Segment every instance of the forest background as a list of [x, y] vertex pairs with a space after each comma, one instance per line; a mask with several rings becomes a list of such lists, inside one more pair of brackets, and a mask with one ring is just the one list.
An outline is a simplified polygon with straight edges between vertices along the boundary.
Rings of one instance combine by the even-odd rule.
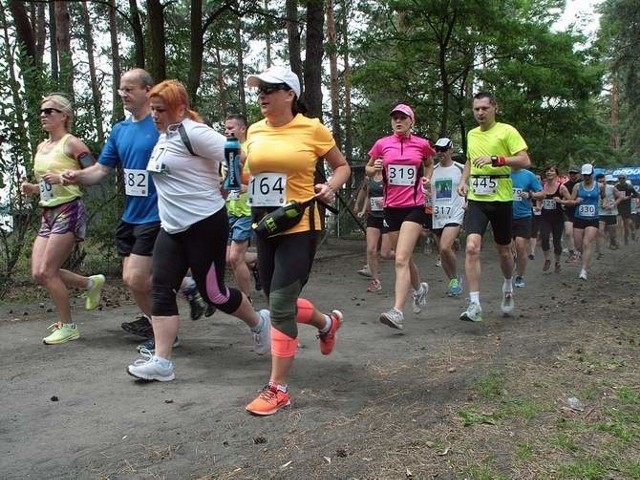
[[[440, 136], [450, 136], [463, 156], [466, 133], [474, 124], [469, 101], [478, 90], [494, 91], [500, 102], [500, 119], [517, 126], [527, 140], [534, 167], [555, 163], [563, 168], [588, 161], [601, 167], [634, 164], [640, 147], [640, 48], [640, 5], [634, 0], [605, 0], [598, 5], [599, 25], [593, 36], [584, 35], [576, 22], [560, 32], [554, 27], [566, 8], [565, 0], [506, 0], [498, 2], [477, 0], [289, 0], [233, 1], [173, 0], [30, 1], [0, 0], [0, 192], [0, 212], [12, 227], [0, 228], [0, 299], [28, 272], [29, 248], [40, 218], [36, 199], [21, 197], [17, 190], [22, 177], [32, 175], [35, 148], [44, 136], [39, 119], [41, 97], [53, 91], [67, 94], [74, 102], [76, 117], [73, 132], [98, 155], [113, 123], [125, 116], [117, 90], [122, 73], [135, 66], [149, 70], [156, 81], [175, 77], [186, 84], [194, 107], [214, 126], [219, 126], [228, 113], [246, 113], [252, 122], [260, 119], [256, 98], [244, 88], [246, 77], [273, 64], [288, 64], [301, 78], [309, 115], [321, 118], [333, 131], [335, 139], [354, 169], [353, 181], [342, 191], [342, 212], [330, 228], [335, 235], [358, 229], [347, 213], [373, 141], [389, 131], [388, 113], [393, 104], [404, 101], [415, 107], [417, 133], [433, 140]], [[98, 270], [117, 275], [119, 266], [112, 234], [122, 209], [123, 196], [115, 174], [106, 184], [89, 189], [90, 239], [75, 250], [68, 267], [87, 271]]]

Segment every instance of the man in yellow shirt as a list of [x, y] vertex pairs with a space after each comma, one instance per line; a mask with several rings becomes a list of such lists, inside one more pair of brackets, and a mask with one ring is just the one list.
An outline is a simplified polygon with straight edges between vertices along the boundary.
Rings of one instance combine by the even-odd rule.
[[511, 251], [512, 191], [511, 168], [528, 168], [530, 164], [526, 143], [518, 131], [509, 124], [497, 122], [495, 117], [498, 109], [495, 97], [491, 93], [482, 92], [474, 96], [473, 105], [473, 115], [479, 126], [469, 131], [467, 138], [467, 158], [458, 190], [459, 195], [467, 197], [468, 203], [465, 225], [467, 235], [466, 244], [465, 271], [469, 289], [470, 301], [468, 309], [459, 316], [461, 320], [478, 322], [483, 320], [479, 297], [481, 270], [480, 253], [483, 236], [490, 222], [500, 259], [500, 265], [504, 278], [501, 309], [504, 314], [510, 314], [514, 309], [512, 280], [513, 260]]

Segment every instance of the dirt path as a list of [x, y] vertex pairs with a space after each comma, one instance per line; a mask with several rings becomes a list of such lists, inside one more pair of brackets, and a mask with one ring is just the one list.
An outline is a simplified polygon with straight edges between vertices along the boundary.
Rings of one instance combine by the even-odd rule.
[[[136, 311], [130, 302], [118, 302], [114, 279], [105, 293], [118, 306], [90, 312], [74, 309], [83, 337], [63, 346], [45, 346], [39, 343], [55, 314], [47, 312], [50, 302], [0, 306], [1, 357], [0, 396], [0, 478], [46, 478], [293, 478], [640, 478], [637, 432], [620, 451], [632, 456], [606, 470], [606, 476], [573, 476], [563, 470], [565, 464], [594, 456], [588, 448], [608, 439], [575, 437], [576, 450], [556, 445], [558, 422], [568, 420], [596, 421], [607, 412], [602, 405], [624, 386], [639, 396], [638, 364], [640, 337], [636, 300], [639, 246], [634, 244], [595, 261], [588, 283], [577, 280], [578, 267], [566, 265], [560, 274], [543, 274], [541, 257], [530, 264], [526, 288], [517, 291], [515, 318], [502, 318], [499, 309], [500, 277], [493, 248], [485, 248], [483, 266], [483, 324], [469, 324], [457, 320], [467, 300], [445, 297], [446, 283], [433, 255], [416, 254], [419, 265], [430, 284], [429, 304], [419, 316], [406, 309], [403, 333], [378, 323], [378, 314], [392, 305], [392, 265], [384, 262], [381, 294], [367, 294], [367, 281], [354, 272], [363, 265], [363, 244], [334, 241], [322, 251], [305, 294], [324, 310], [341, 309], [346, 316], [336, 349], [330, 357], [321, 356], [313, 330], [301, 328], [301, 347], [290, 383], [293, 406], [269, 418], [254, 418], [243, 409], [269, 377], [269, 356], [257, 357], [251, 350], [251, 335], [242, 323], [219, 312], [209, 319], [183, 321], [180, 334], [182, 345], [175, 351], [176, 381], [141, 385], [125, 374], [125, 366], [133, 360], [138, 339], [122, 332], [119, 323], [131, 320]], [[566, 410], [565, 401], [575, 395], [587, 406], [582, 412]], [[532, 448], [528, 457], [520, 450], [524, 444]], [[264, 299], [255, 297], [256, 307], [264, 307]]]

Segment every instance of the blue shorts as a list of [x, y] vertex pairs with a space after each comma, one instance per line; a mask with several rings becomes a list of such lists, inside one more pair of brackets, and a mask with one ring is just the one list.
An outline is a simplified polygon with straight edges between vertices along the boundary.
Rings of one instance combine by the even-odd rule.
[[243, 216], [239, 217], [233, 216], [229, 216], [229, 232], [228, 243], [234, 242], [238, 243], [249, 242], [253, 234], [252, 225], [252, 220], [251, 216]]

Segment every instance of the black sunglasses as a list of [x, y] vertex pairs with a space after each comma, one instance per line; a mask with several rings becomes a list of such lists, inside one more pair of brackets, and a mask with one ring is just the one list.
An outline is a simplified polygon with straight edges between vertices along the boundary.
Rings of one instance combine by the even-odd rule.
[[277, 84], [262, 84], [258, 86], [258, 93], [261, 93], [267, 95], [271, 94], [277, 91], [284, 90], [288, 91], [292, 89], [285, 83], [281, 83]]
[[48, 107], [50, 108], [45, 108], [40, 110], [40, 112], [41, 114], [50, 115], [54, 112], [60, 113], [64, 113], [60, 110], [55, 108]]

